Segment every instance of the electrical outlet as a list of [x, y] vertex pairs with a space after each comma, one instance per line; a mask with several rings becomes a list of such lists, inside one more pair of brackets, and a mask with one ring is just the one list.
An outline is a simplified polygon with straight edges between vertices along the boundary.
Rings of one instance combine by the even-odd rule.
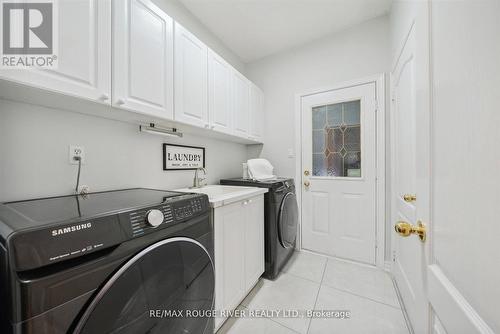
[[72, 164], [78, 164], [78, 161], [74, 159], [76, 158], [74, 157], [80, 157], [82, 165], [83, 164], [85, 163], [85, 149], [83, 146], [71, 145], [69, 147], [69, 163]]

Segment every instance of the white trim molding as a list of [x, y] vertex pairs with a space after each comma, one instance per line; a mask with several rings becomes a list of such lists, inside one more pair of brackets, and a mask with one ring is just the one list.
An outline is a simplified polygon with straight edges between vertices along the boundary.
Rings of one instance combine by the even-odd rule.
[[296, 94], [295, 103], [295, 130], [296, 128], [295, 147], [296, 156], [295, 163], [295, 178], [297, 193], [297, 197], [299, 209], [299, 216], [297, 249], [302, 249], [302, 233], [301, 229], [302, 205], [302, 139], [303, 133], [301, 117], [302, 105], [302, 98], [306, 96], [325, 92], [347, 88], [371, 83], [375, 83], [376, 91], [377, 108], [376, 125], [376, 139], [377, 143], [376, 148], [376, 266], [381, 269], [386, 269], [385, 256], [385, 237], [386, 215], [386, 182], [385, 178], [386, 170], [386, 165], [385, 161], [386, 157], [386, 137], [385, 130], [386, 115], [385, 92], [385, 83], [386, 77], [384, 73], [355, 80], [348, 81], [331, 86], [325, 87], [320, 87]]
[[393, 262], [390, 260], [385, 260], [384, 265], [384, 270], [392, 274], [392, 266]]
[[436, 264], [428, 266], [427, 276], [428, 278], [428, 297], [435, 314], [439, 315], [440, 322], [445, 324], [447, 333], [489, 334], [494, 334], [494, 332], [481, 317], [473, 307], [469, 304], [465, 298], [446, 276]]

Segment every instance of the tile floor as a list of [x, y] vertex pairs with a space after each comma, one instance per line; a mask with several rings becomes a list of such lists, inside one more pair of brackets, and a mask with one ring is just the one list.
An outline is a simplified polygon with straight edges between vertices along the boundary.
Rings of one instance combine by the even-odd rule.
[[318, 333], [361, 334], [373, 333], [380, 334], [409, 334], [391, 278], [386, 272], [373, 268], [341, 261], [305, 252], [296, 252], [284, 269], [282, 274], [274, 281], [262, 279], [238, 307], [250, 310], [348, 310], [351, 314], [350, 319], [320, 318], [243, 318], [228, 319], [217, 334], [244, 334], [249, 333], [276, 334], [314, 334]]

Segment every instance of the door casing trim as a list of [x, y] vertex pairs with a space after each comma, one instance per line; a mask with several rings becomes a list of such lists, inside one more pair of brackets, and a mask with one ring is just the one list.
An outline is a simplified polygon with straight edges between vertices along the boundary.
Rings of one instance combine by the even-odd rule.
[[320, 87], [295, 94], [295, 153], [296, 151], [295, 171], [296, 189], [301, 189], [297, 192], [299, 211], [299, 221], [297, 235], [297, 248], [302, 251], [302, 143], [302, 111], [301, 105], [302, 98], [310, 95], [373, 83], [375, 84], [377, 105], [376, 118], [376, 225], [376, 243], [375, 266], [381, 269], [385, 269], [385, 243], [386, 221], [386, 124], [386, 92], [385, 87], [386, 77], [385, 73], [382, 73], [325, 87]]

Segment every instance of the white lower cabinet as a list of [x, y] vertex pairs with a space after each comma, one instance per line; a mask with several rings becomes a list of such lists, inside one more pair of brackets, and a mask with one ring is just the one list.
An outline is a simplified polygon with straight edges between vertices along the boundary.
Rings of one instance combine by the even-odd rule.
[[252, 289], [264, 271], [264, 209], [263, 194], [257, 197], [249, 199], [247, 202], [244, 214], [245, 220], [244, 218], [245, 224], [244, 228], [245, 234], [245, 266], [245, 288], [246, 292]]
[[[263, 194], [254, 197], [214, 209], [213, 213], [215, 248], [215, 276], [216, 280], [215, 301], [215, 309], [220, 311], [235, 309], [255, 284], [264, 271], [264, 209]], [[215, 328], [219, 328], [227, 318], [215, 318]]]

